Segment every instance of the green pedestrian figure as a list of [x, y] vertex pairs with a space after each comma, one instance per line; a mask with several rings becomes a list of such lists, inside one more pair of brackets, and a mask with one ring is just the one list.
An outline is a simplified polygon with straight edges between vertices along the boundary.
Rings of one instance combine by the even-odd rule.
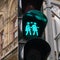
[[26, 35], [30, 34], [31, 36], [31, 30], [30, 23], [28, 21], [27, 24], [25, 28], [26, 34]]
[[32, 28], [33, 34], [33, 36], [36, 35], [38, 36], [38, 28], [39, 28], [36, 24], [36, 22], [34, 22], [34, 23], [31, 28]]

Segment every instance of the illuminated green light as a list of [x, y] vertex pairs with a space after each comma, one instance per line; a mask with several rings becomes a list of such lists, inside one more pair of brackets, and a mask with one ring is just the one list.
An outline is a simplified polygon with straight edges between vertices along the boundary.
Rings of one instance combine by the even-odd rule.
[[28, 11], [24, 14], [22, 19], [23, 21], [23, 36], [27, 38], [32, 38], [41, 37], [46, 25], [48, 21], [46, 16], [41, 12], [37, 10], [32, 10]]
[[31, 30], [30, 23], [28, 21], [25, 28], [26, 34], [26, 35], [30, 34], [31, 36]]
[[36, 22], [27, 22], [26, 25], [25, 29], [26, 35], [25, 33], [26, 37], [28, 35], [34, 36], [34, 35], [38, 36], [38, 31], [39, 27], [38, 27]]

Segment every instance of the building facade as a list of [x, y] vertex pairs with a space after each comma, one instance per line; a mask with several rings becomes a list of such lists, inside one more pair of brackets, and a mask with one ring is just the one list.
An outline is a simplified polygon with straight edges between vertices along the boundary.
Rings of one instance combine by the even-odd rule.
[[[43, 10], [46, 16], [48, 17], [47, 14], [47, 10], [49, 8], [50, 8], [51, 12], [51, 16], [52, 28], [53, 32], [52, 30], [53, 34], [53, 42], [54, 44], [52, 45], [55, 45], [51, 47], [54, 47], [54, 56], [55, 60], [58, 60], [60, 57], [60, 0], [51, 0], [51, 6], [47, 6], [49, 7], [47, 8], [46, 3], [45, 1], [43, 5]], [[48, 28], [47, 30], [48, 26], [48, 23], [47, 26], [45, 30], [45, 36], [46, 40], [50, 45], [49, 41], [50, 42], [48, 38]], [[50, 60], [52, 59], [47, 59]]]
[[18, 60], [18, 20], [17, 15], [18, 17], [17, 13], [18, 7], [18, 1], [16, 0], [0, 0], [0, 60]]
[[54, 1], [53, 5], [52, 3], [53, 7], [52, 10], [53, 8], [52, 12], [53, 10], [52, 15], [52, 19], [53, 29], [53, 33], [54, 43], [55, 51], [55, 55], [57, 59], [55, 60], [59, 60], [60, 54], [60, 1], [59, 0], [55, 0], [57, 1]]

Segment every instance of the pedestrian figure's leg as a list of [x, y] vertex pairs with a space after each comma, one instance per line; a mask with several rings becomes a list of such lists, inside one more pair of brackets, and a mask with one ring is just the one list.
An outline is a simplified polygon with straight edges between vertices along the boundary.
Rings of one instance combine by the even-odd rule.
[[29, 32], [30, 34], [31, 36], [31, 31]]
[[26, 31], [26, 35], [28, 35], [28, 31]]
[[35, 31], [34, 30], [33, 35], [35, 35]]
[[36, 31], [36, 35], [38, 36], [38, 31]]

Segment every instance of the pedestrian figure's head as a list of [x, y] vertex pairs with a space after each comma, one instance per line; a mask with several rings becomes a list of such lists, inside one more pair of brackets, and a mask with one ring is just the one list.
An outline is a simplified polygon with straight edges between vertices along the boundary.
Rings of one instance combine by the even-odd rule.
[[27, 25], [29, 25], [29, 22], [27, 22]]
[[36, 25], [36, 22], [34, 22], [34, 25]]

